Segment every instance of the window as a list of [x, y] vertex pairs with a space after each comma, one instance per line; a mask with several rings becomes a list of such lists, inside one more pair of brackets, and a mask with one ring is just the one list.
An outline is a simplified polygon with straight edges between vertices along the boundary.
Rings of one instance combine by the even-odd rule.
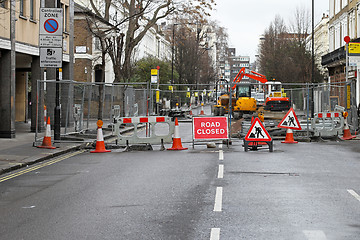
[[341, 0], [335, 0], [335, 14], [339, 13], [341, 9]]
[[35, 10], [35, 0], [30, 0], [30, 20], [34, 20]]
[[24, 14], [25, 6], [25, 0], [20, 0], [20, 16], [24, 16], [25, 12]]
[[95, 50], [97, 50], [101, 51], [101, 45], [100, 41], [98, 37], [95, 37], [94, 40], [94, 46]]
[[69, 7], [65, 5], [64, 8], [64, 32], [68, 32], [68, 21], [69, 13], [68, 15]]
[[347, 5], [347, 0], [342, 0], [342, 8], [345, 8]]
[[330, 20], [333, 16], [334, 18], [334, 1], [336, 0], [330, 0], [329, 7], [329, 14]]
[[0, 7], [2, 8], [6, 8], [6, 0], [0, 0]]

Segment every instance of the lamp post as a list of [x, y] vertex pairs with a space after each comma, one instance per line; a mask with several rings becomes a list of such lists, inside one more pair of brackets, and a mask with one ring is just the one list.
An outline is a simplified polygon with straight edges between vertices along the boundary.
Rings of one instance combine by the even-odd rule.
[[311, 78], [312, 87], [311, 96], [311, 116], [313, 119], [314, 115], [314, 80], [315, 69], [314, 54], [314, 0], [312, 0], [312, 58]]

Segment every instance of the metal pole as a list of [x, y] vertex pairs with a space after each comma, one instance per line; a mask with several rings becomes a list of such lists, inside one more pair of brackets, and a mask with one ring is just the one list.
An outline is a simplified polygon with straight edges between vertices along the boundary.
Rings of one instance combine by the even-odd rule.
[[68, 123], [70, 115], [71, 107], [70, 101], [71, 97], [72, 82], [69, 83], [68, 94], [68, 98], [67, 105], [66, 114], [65, 129], [65, 134], [67, 133]]
[[60, 68], [56, 68], [56, 84], [55, 82], [56, 88], [55, 104], [54, 115], [54, 140], [60, 140], [61, 138], [60, 134], [61, 130], [60, 117], [61, 110], [60, 105], [60, 95], [59, 82], [61, 77], [62, 79], [62, 71]]
[[[176, 26], [175, 22], [173, 25], [172, 38], [172, 57], [171, 74], [171, 85], [175, 84], [174, 83], [174, 54], [175, 42], [174, 44], [175, 40], [175, 24]], [[170, 96], [170, 109], [172, 109], [172, 102], [173, 94], [171, 91]]]
[[88, 109], [87, 124], [87, 129], [89, 129], [89, 123], [90, 115], [91, 107], [92, 91], [92, 86], [93, 86], [91, 83], [90, 87], [88, 99]]
[[38, 117], [39, 111], [38, 113], [39, 100], [39, 96], [40, 84], [38, 79], [36, 89], [36, 116], [35, 131], [35, 141], [34, 141], [36, 144], [38, 132]]
[[311, 116], [313, 119], [314, 115], [314, 84], [313, 86], [315, 79], [314, 80], [315, 68], [314, 51], [314, 0], [312, 0], [312, 63], [311, 78], [312, 88], [311, 105]]
[[307, 137], [309, 137], [309, 97], [310, 93], [309, 88], [309, 84], [307, 83], [307, 105], [306, 103], [307, 107]]

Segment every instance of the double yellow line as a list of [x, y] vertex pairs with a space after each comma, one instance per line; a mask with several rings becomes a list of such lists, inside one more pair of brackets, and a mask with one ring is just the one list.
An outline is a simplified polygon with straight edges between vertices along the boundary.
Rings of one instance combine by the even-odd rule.
[[60, 156], [50, 161], [45, 162], [41, 164], [16, 172], [5, 176], [1, 178], [0, 179], [0, 183], [11, 179], [19, 176], [33, 171], [47, 166], [51, 165], [69, 158], [82, 153], [86, 151], [85, 150], [82, 150], [78, 151]]

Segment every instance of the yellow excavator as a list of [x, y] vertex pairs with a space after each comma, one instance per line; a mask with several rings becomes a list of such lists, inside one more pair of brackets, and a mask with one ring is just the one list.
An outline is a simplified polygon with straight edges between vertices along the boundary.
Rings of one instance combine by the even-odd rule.
[[[246, 73], [243, 67], [236, 76], [233, 81], [236, 84], [232, 88], [232, 90], [236, 89], [233, 95], [231, 104], [233, 117], [236, 119], [240, 119], [244, 114], [250, 114], [254, 113], [257, 109], [257, 104], [255, 98], [251, 97], [251, 83], [239, 83], [245, 76], [252, 79], [256, 80], [262, 83], [268, 82], [265, 76], [251, 70], [250, 73]], [[225, 94], [220, 96], [218, 100], [216, 105], [214, 105], [214, 116], [222, 116], [227, 113], [229, 113], [229, 104], [230, 100], [229, 94]]]

